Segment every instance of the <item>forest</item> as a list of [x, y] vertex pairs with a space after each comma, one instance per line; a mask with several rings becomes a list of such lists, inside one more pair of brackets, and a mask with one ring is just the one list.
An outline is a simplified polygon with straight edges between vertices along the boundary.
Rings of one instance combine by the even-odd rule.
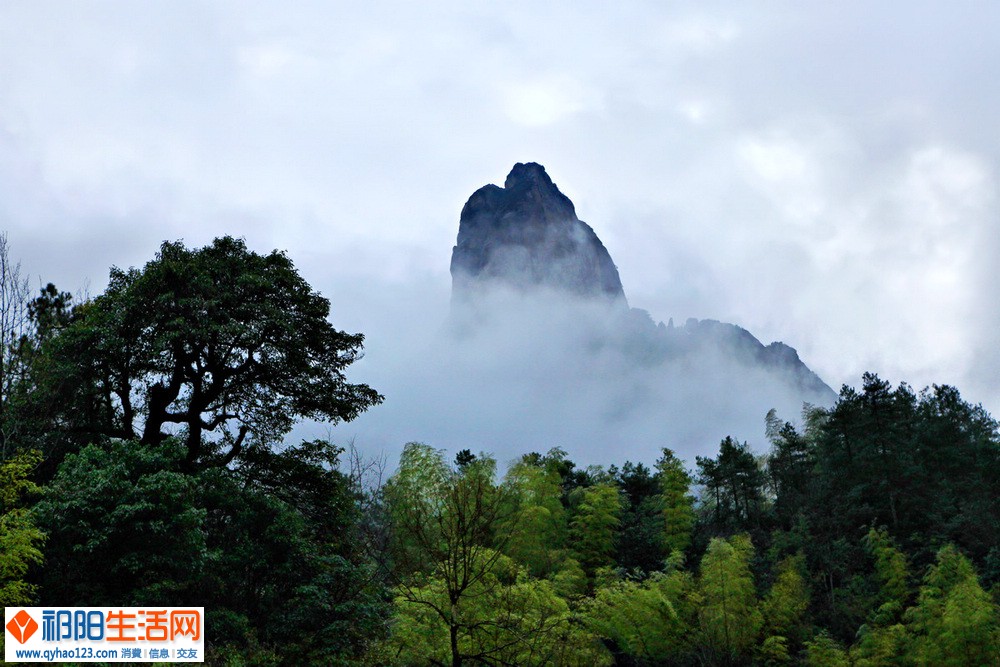
[[[0, 594], [4, 606], [205, 606], [208, 665], [832, 665], [999, 665], [1000, 661], [1000, 441], [996, 420], [949, 385], [916, 390], [866, 374], [828, 409], [805, 405], [801, 415], [764, 414], [769, 450], [755, 451], [735, 433], [720, 439], [716, 456], [682, 461], [666, 442], [656, 463], [620, 461], [608, 466], [576, 466], [571, 443], [504, 462], [469, 447], [450, 454], [429, 443], [406, 443], [397, 462], [366, 458], [349, 444], [320, 440], [289, 442], [288, 435], [299, 420], [344, 423], [386, 399], [368, 385], [348, 381], [347, 370], [363, 353], [364, 335], [340, 331], [330, 322], [331, 304], [304, 280], [284, 252], [254, 253], [239, 238], [223, 237], [200, 249], [166, 242], [143, 268], [111, 269], [108, 287], [96, 297], [75, 296], [50, 284], [32, 291], [2, 236], [0, 247]], [[608, 452], [629, 451], [629, 442], [608, 442]]]

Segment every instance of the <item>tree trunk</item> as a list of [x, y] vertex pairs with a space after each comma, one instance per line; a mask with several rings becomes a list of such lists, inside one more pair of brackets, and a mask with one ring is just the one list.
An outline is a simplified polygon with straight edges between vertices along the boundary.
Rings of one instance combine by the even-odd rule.
[[452, 656], [452, 667], [461, 667], [462, 663], [462, 659], [458, 647], [458, 626], [453, 623], [450, 627], [450, 640]]

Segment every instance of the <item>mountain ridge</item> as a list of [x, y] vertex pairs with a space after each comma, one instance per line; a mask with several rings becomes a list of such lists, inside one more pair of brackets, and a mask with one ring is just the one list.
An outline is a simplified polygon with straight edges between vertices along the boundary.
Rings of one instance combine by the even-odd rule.
[[538, 293], [563, 294], [567, 302], [582, 300], [607, 306], [605, 317], [617, 321], [608, 328], [623, 350], [641, 364], [660, 364], [697, 355], [723, 353], [737, 364], [770, 372], [777, 380], [801, 393], [805, 402], [832, 403], [837, 394], [801, 360], [796, 349], [782, 342], [763, 343], [745, 328], [716, 320], [689, 318], [681, 328], [658, 323], [643, 309], [630, 308], [617, 269], [610, 254], [592, 227], [578, 218], [573, 202], [561, 192], [540, 163], [516, 163], [501, 187], [490, 183], [473, 192], [463, 207], [451, 260], [453, 312], [489, 309], [487, 293], [499, 287], [524, 296]]

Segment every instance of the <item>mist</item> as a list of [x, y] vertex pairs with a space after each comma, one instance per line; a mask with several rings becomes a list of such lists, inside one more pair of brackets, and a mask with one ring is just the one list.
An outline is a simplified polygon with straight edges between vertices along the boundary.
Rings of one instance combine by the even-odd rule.
[[391, 465], [405, 442], [419, 441], [454, 453], [461, 449], [489, 452], [505, 464], [527, 453], [561, 446], [578, 465], [621, 463], [628, 460], [652, 463], [666, 446], [693, 465], [695, 455], [715, 455], [720, 440], [729, 434], [765, 452], [765, 415], [773, 407], [784, 420], [797, 421], [805, 401], [822, 403], [828, 395], [807, 395], [779, 379], [773, 370], [749, 363], [734, 350], [696, 337], [685, 327], [670, 329], [653, 321], [645, 312], [601, 299], [589, 299], [547, 289], [520, 290], [497, 285], [481, 286], [473, 303], [449, 305], [446, 291], [439, 285], [419, 293], [414, 288], [386, 287], [369, 313], [365, 357], [350, 370], [351, 381], [365, 381], [385, 395], [386, 401], [351, 423], [334, 428], [333, 437], [340, 442], [351, 440], [365, 453], [385, 455]]

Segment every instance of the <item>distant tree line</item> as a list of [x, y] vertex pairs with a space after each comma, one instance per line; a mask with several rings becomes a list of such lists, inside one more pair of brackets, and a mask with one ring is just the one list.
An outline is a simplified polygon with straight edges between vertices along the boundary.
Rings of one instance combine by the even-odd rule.
[[894, 389], [874, 375], [866, 374], [861, 392], [845, 386], [832, 409], [806, 408], [801, 429], [769, 413], [766, 426], [772, 449], [760, 457], [731, 436], [722, 440], [717, 457], [698, 457], [691, 471], [667, 448], [651, 470], [642, 464], [578, 469], [561, 449], [525, 455], [497, 480], [493, 458], [464, 451], [449, 466], [442, 452], [416, 442], [406, 446], [398, 470], [383, 490], [397, 576], [396, 614], [385, 660], [402, 664], [831, 665], [1000, 665], [1000, 446], [996, 424], [982, 408], [967, 404], [952, 387], [935, 387], [917, 395], [905, 384]]
[[1000, 438], [993, 418], [944, 385], [917, 392], [865, 374], [860, 390], [845, 386], [831, 409], [806, 406], [799, 426], [767, 414], [768, 453], [756, 453], [733, 436], [721, 440], [717, 455], [683, 462], [666, 446], [652, 467], [639, 463], [579, 468], [562, 448], [526, 454], [502, 471], [491, 455], [463, 450], [453, 457], [422, 443], [406, 444], [394, 472], [325, 441], [284, 442], [294, 422], [303, 418], [345, 422], [383, 399], [372, 387], [347, 381], [345, 370], [361, 353], [363, 336], [339, 331], [328, 322], [330, 304], [304, 281], [284, 253], [259, 255], [229, 236], [197, 250], [167, 242], [143, 269], [112, 270], [109, 286], [100, 296], [80, 300], [50, 284], [33, 295], [0, 236], [0, 594], [3, 605], [205, 605], [209, 665], [1000, 665]]

